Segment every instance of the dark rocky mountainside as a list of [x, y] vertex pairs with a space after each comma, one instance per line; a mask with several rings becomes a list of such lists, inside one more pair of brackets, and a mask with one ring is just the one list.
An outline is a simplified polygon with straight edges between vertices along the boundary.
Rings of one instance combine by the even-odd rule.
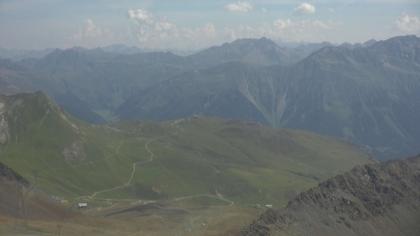
[[394, 161], [357, 167], [349, 172], [321, 183], [319, 186], [301, 194], [291, 201], [285, 209], [279, 210], [269, 210], [245, 230], [241, 235], [310, 235], [314, 236], [343, 235], [395, 236], [399, 235], [416, 236], [420, 234], [420, 156], [404, 160]]
[[60, 219], [68, 217], [72, 215], [69, 211], [60, 206], [49, 197], [35, 189], [31, 185], [27, 180], [4, 164], [0, 163], [0, 216], [10, 216], [19, 218], [34, 219]]
[[19, 184], [23, 186], [29, 186], [29, 182], [21, 176], [5, 165], [1, 163], [0, 164], [0, 181], [15, 181]]

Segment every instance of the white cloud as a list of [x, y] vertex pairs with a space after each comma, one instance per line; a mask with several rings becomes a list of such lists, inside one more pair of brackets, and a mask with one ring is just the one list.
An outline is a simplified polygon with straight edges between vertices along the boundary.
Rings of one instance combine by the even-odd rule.
[[91, 18], [85, 19], [85, 21], [83, 26], [74, 34], [73, 34], [71, 38], [73, 47], [75, 45], [91, 48], [92, 47], [105, 46], [114, 43], [127, 40], [127, 34], [116, 34], [107, 28], [97, 25]]
[[309, 20], [293, 21], [290, 19], [282, 20], [284, 19], [279, 19], [275, 21], [274, 21], [273, 25], [276, 30], [280, 30], [281, 31], [285, 30], [289, 30], [291, 29], [295, 31], [318, 30], [328, 30], [333, 28], [333, 23], [321, 21], [322, 20]]
[[156, 17], [151, 13], [143, 9], [130, 9], [128, 12], [128, 17], [133, 20], [136, 24], [135, 31], [135, 35], [138, 40], [143, 43], [155, 40], [157, 42], [164, 38], [171, 37], [171, 34], [175, 34], [177, 29], [176, 25], [170, 22], [165, 19]]
[[245, 13], [249, 12], [253, 10], [253, 5], [248, 2], [239, 1], [235, 3], [231, 3], [225, 6], [225, 8], [227, 11], [234, 12], [240, 12]]
[[274, 20], [273, 25], [274, 27], [279, 30], [283, 30], [289, 28], [292, 24], [292, 23], [290, 19], [285, 20], [279, 19], [275, 21]]
[[330, 33], [332, 33], [336, 29], [337, 23], [331, 22], [327, 22], [319, 20], [302, 20], [282, 19], [278, 19], [272, 23], [273, 33], [268, 37], [290, 41], [328, 41]]
[[170, 20], [156, 15], [142, 9], [128, 10], [128, 16], [132, 21], [132, 32], [141, 47], [152, 49], [197, 49], [241, 38], [255, 38], [266, 37], [274, 39], [279, 39], [291, 41], [323, 41], [327, 40], [328, 32], [332, 32], [335, 28], [335, 24], [331, 22], [326, 22], [319, 20], [305, 20], [279, 19], [275, 21], [249, 25], [240, 25], [229, 27], [225, 27], [217, 28], [214, 24], [210, 23], [197, 27], [191, 27], [181, 26]]
[[166, 49], [171, 48], [184, 49], [199, 48], [207, 46], [215, 39], [217, 29], [211, 22], [202, 26], [193, 28], [191, 27], [181, 27], [167, 19], [155, 15], [143, 9], [128, 10], [128, 17], [134, 21], [134, 23], [132, 30], [133, 34], [140, 44], [140, 46], [153, 49]]
[[303, 14], [312, 14], [316, 12], [316, 10], [315, 6], [308, 3], [301, 3], [295, 10], [295, 11], [300, 13]]
[[411, 16], [405, 13], [404, 13], [397, 19], [395, 23], [399, 31], [406, 33], [420, 34], [420, 18], [416, 16]]
[[148, 22], [148, 23], [152, 21], [152, 17], [153, 17], [150, 13], [143, 9], [131, 9], [128, 11], [128, 15], [130, 19], [133, 19], [144, 22]]
[[92, 19], [88, 18], [85, 22], [85, 24], [83, 28], [76, 34], [75, 33], [74, 38], [81, 40], [88, 38], [93, 38], [102, 36], [104, 34], [104, 30], [103, 30], [94, 23]]
[[329, 33], [333, 32], [336, 28], [337, 23], [331, 22], [326, 22], [318, 20], [298, 20], [298, 21], [290, 19], [278, 19], [271, 23], [266, 23], [254, 26], [243, 25], [233, 28], [225, 28], [224, 32], [219, 32], [224, 40], [234, 40], [240, 38], [254, 38], [267, 37], [276, 40], [280, 39], [287, 41], [325, 41], [329, 38]]

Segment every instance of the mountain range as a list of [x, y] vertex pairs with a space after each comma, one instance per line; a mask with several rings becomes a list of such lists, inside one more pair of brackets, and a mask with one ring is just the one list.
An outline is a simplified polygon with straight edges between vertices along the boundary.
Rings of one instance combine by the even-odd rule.
[[73, 115], [87, 121], [97, 123], [116, 120], [149, 120], [162, 121], [190, 117], [194, 115], [213, 116], [253, 121], [272, 126], [306, 130], [347, 140], [363, 147], [377, 157], [386, 158], [411, 155], [419, 152], [420, 129], [413, 125], [420, 117], [419, 101], [420, 73], [420, 39], [415, 36], [401, 36], [382, 41], [370, 41], [363, 44], [335, 46], [327, 43], [294, 47], [282, 47], [268, 39], [244, 39], [210, 48], [188, 56], [179, 56], [169, 52], [153, 52], [128, 54], [116, 53], [111, 50], [74, 48], [66, 50], [56, 50], [41, 59], [26, 59], [16, 62], [5, 60], [0, 61], [0, 81], [3, 93], [21, 91], [42, 90], [47, 93], [60, 105]]
[[419, 90], [420, 86], [420, 68], [418, 52], [420, 47], [420, 39], [413, 37], [393, 38], [370, 46], [353, 48], [343, 47], [325, 47], [290, 67], [277, 66], [263, 69], [237, 63], [226, 64], [204, 70], [185, 73], [175, 77], [170, 81], [161, 83], [138, 94], [120, 107], [118, 111], [123, 118], [157, 119], [172, 119], [190, 114], [200, 114], [250, 119], [265, 123], [275, 127], [285, 127], [309, 130], [319, 133], [338, 137], [342, 137], [369, 148], [377, 155], [382, 157], [413, 153], [417, 152], [420, 132], [413, 123], [420, 118]]

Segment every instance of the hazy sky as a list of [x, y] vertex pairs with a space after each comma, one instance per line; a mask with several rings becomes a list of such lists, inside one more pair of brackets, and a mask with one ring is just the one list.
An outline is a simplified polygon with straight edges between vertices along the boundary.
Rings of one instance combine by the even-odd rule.
[[336, 43], [365, 41], [372, 38], [383, 39], [396, 35], [415, 34], [420, 35], [420, 0], [309, 0], [305, 1], [283, 0], [246, 0], [242, 1], [230, 0], [0, 0], [0, 47], [34, 49], [54, 47], [66, 48], [75, 46], [94, 47], [120, 43], [153, 49], [196, 49], [240, 38], [257, 38], [264, 36], [275, 40], [316, 42], [327, 41]]

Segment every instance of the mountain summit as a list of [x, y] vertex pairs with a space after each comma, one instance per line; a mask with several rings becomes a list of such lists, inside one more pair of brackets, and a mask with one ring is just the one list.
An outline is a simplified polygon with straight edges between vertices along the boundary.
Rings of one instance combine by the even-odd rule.
[[284, 64], [288, 64], [290, 59], [287, 50], [279, 46], [272, 40], [265, 38], [258, 39], [239, 39], [230, 43], [226, 43], [222, 45], [209, 48], [191, 56], [192, 60], [198, 65], [215, 66], [213, 65], [229, 62], [242, 62], [248, 64], [265, 65]]

